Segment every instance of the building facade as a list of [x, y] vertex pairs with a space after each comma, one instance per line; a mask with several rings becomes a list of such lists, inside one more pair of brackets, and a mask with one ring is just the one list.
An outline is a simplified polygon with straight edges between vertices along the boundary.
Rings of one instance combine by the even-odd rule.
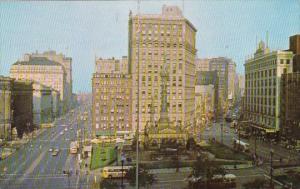
[[95, 69], [97, 73], [117, 73], [128, 74], [128, 61], [127, 56], [124, 56], [120, 59], [115, 59], [114, 57], [106, 59], [98, 58], [96, 61]]
[[131, 106], [131, 79], [130, 75], [126, 74], [118, 73], [94, 73], [92, 80], [92, 91], [93, 95], [92, 100], [92, 131], [93, 137], [98, 137], [104, 135], [117, 135], [118, 132], [132, 132], [131, 124], [132, 120], [131, 119], [132, 115]]
[[[169, 76], [167, 96], [168, 115], [171, 122], [176, 122], [186, 129], [192, 132], [194, 124], [195, 84], [195, 61], [196, 51], [195, 47], [196, 39], [196, 29], [182, 14], [180, 9], [175, 6], [163, 6], [162, 10], [162, 14], [149, 15], [145, 14], [140, 14], [134, 16], [130, 14], [129, 19], [129, 54], [128, 58], [129, 66], [129, 71], [132, 75], [132, 95], [133, 129], [135, 130], [139, 119], [139, 125], [140, 131], [144, 129], [146, 124], [150, 121], [150, 117], [153, 116], [155, 121], [159, 121], [161, 104], [161, 82], [160, 73], [162, 69], [162, 65], [166, 63]], [[155, 112], [150, 116], [152, 105]]]
[[292, 51], [294, 55], [293, 60], [293, 72], [300, 72], [300, 34], [299, 34], [292, 36], [289, 38], [290, 42], [290, 46], [289, 51]]
[[6, 77], [0, 76], [0, 139], [3, 140], [10, 140], [11, 138], [11, 131], [12, 113], [12, 107], [11, 105], [12, 97], [13, 79]]
[[228, 65], [228, 100], [232, 99], [230, 100], [233, 102], [234, 102], [236, 97], [236, 66], [235, 62], [231, 61], [230, 61]]
[[259, 44], [258, 48], [254, 54], [254, 56], [246, 60], [245, 65], [245, 85], [244, 114], [244, 119], [250, 123], [249, 125], [254, 129], [258, 130], [264, 134], [267, 133], [278, 133], [280, 126], [280, 101], [281, 97], [280, 92], [280, 85], [281, 75], [284, 73], [288, 73], [292, 72], [293, 65], [292, 64], [292, 60], [293, 56], [292, 52], [286, 51], [276, 51], [270, 52], [269, 48], [261, 41]]
[[66, 74], [62, 65], [58, 63], [43, 57], [33, 57], [29, 56], [24, 59], [24, 61], [18, 61], [11, 66], [10, 72], [10, 76], [18, 80], [29, 80], [34, 82], [51, 88], [59, 92], [60, 100], [60, 104], [59, 113], [63, 112], [65, 109], [67, 96], [68, 94], [65, 89], [66, 81]]
[[197, 57], [195, 61], [196, 71], [210, 71], [209, 63], [210, 59], [208, 58], [202, 59], [198, 58]]
[[72, 59], [71, 57], [67, 57], [63, 54], [61, 53], [57, 54], [56, 51], [50, 50], [51, 51], [46, 51], [42, 53], [40, 53], [36, 52], [31, 54], [26, 54], [25, 57], [26, 61], [29, 61], [30, 58], [46, 58], [52, 62], [56, 64], [57, 63], [61, 65], [65, 74], [65, 82], [63, 91], [63, 95], [60, 90], [60, 94], [63, 99], [62, 104], [63, 102], [62, 111], [62, 112], [66, 112], [70, 109], [73, 102], [72, 101], [73, 88], [72, 69]]
[[41, 84], [33, 83], [33, 123], [38, 127], [42, 124], [47, 123], [51, 123], [53, 120], [53, 109], [52, 92], [50, 88], [42, 85]]
[[222, 114], [226, 112], [227, 111], [228, 103], [228, 82], [229, 64], [231, 61], [232, 60], [224, 57], [218, 57], [216, 58], [212, 58], [209, 63], [210, 71], [217, 71], [218, 79], [218, 106], [217, 110], [218, 114]]
[[281, 112], [280, 116], [281, 120], [281, 124], [280, 131], [283, 137], [290, 140], [300, 144], [300, 105], [299, 107], [300, 101], [300, 72], [292, 72], [294, 73], [290, 73], [282, 74], [281, 83]]
[[[35, 126], [34, 127], [33, 120], [33, 89], [32, 82], [30, 81], [25, 81], [15, 80], [13, 85], [12, 96], [12, 103], [13, 115], [12, 127], [16, 127], [18, 137], [20, 138], [23, 136], [24, 132], [29, 132], [33, 130]], [[13, 138], [15, 137], [14, 135]]]

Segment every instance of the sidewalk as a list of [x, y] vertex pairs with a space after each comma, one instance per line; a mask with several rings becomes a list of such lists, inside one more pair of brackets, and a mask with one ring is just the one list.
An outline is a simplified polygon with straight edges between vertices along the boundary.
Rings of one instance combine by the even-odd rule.
[[[17, 138], [17, 140], [8, 141], [4, 146], [1, 146], [1, 149], [6, 151], [6, 153], [2, 154], [1, 154], [2, 158], [2, 160], [7, 158], [13, 154], [20, 148], [31, 141], [38, 137], [38, 136], [46, 131], [46, 129], [38, 129], [33, 133], [32, 138], [27, 137], [23, 137], [22, 139]], [[2, 153], [2, 151], [0, 152]], [[31, 136], [31, 133], [30, 134]]]

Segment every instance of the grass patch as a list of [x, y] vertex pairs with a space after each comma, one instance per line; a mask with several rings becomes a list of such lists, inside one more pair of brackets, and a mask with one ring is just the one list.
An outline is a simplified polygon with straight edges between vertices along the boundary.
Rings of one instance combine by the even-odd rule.
[[98, 145], [93, 145], [92, 151], [92, 155], [91, 160], [90, 169], [94, 169], [101, 168], [110, 164], [116, 160], [116, 152], [113, 145], [104, 145], [106, 146]]
[[234, 160], [247, 160], [247, 161], [251, 160], [250, 157], [242, 153], [239, 153], [224, 145], [217, 143], [212, 143], [208, 146], [202, 147], [202, 149], [207, 151], [215, 155], [215, 157], [219, 159]]

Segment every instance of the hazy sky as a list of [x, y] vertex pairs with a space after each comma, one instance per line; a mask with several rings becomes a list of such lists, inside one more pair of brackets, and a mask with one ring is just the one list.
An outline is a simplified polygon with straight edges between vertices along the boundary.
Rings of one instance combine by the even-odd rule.
[[[127, 1], [69, 2], [0, 2], [0, 75], [9, 75], [9, 66], [22, 57], [24, 53], [39, 51], [40, 52], [51, 49], [61, 52], [73, 58], [73, 88], [75, 92], [82, 91], [91, 91], [91, 78], [94, 68], [95, 55], [103, 57], [120, 57], [128, 54], [128, 15], [130, 9], [136, 14], [137, 2], [132, 0]], [[269, 45], [271, 49], [288, 49], [288, 36], [300, 33], [300, 0], [184, 0], [184, 14], [198, 30], [197, 35], [196, 47], [198, 51], [198, 57], [207, 57], [226, 56], [232, 58], [237, 64], [237, 69], [240, 74], [244, 72], [243, 64], [246, 56], [252, 54], [255, 49], [256, 39], [265, 39], [266, 31], [269, 31]], [[162, 4], [183, 6], [182, 0], [162, 1], [141, 0], [141, 13], [160, 13]]]

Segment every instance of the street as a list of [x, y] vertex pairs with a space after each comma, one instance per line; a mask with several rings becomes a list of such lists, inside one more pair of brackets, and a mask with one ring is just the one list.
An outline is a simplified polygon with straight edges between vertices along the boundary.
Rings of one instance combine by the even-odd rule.
[[[78, 189], [83, 187], [80, 186], [85, 186], [87, 181], [86, 177], [82, 178], [81, 174], [75, 175], [75, 170], [79, 169], [76, 155], [70, 154], [69, 152], [70, 142], [76, 139], [76, 131], [85, 125], [81, 122], [77, 123], [77, 118], [79, 114], [83, 113], [83, 107], [79, 108], [75, 109], [74, 113], [70, 113], [59, 119], [56, 122], [52, 128], [43, 129], [41, 134], [23, 146], [8, 158], [0, 162], [1, 177], [0, 178], [1, 182], [0, 187], [1, 189], [12, 188], [10, 189], [25, 188], [65, 188], [71, 186], [73, 189], [76, 185]], [[59, 152], [57, 156], [53, 156], [49, 150], [50, 148], [54, 149], [59, 149]], [[63, 174], [63, 170], [72, 170], [72, 175], [68, 176]]]

